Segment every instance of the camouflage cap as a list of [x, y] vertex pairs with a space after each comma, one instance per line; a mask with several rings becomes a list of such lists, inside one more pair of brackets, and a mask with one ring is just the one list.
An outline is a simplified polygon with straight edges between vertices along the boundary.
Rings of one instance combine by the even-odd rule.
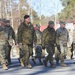
[[10, 23], [10, 20], [6, 20], [6, 23]]
[[29, 15], [25, 15], [24, 18], [25, 19], [29, 18], [30, 16]]
[[54, 22], [53, 21], [49, 21], [48, 24], [51, 25], [49, 24], [54, 24]]
[[65, 25], [66, 23], [64, 21], [60, 21], [60, 25], [61, 24]]
[[6, 22], [6, 19], [2, 19], [3, 22]]

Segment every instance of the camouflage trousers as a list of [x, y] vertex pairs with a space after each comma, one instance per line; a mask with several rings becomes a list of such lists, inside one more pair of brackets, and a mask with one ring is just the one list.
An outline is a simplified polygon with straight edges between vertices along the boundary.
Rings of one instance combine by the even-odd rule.
[[73, 50], [74, 52], [74, 56], [75, 54], [75, 42], [73, 42], [71, 46], [71, 58], [73, 58]]
[[64, 43], [59, 43], [61, 44], [57, 46], [57, 49], [55, 53], [55, 59], [58, 60], [60, 59], [62, 63], [63, 61], [64, 63], [64, 58], [67, 54], [67, 49], [68, 51], [67, 44], [65, 45], [62, 44]]
[[[30, 62], [29, 61], [30, 56], [32, 56], [33, 55], [33, 49], [32, 46], [29, 45], [24, 45], [22, 46], [22, 53], [20, 52], [21, 54], [20, 54], [20, 60], [22, 60], [25, 65], [28, 65]], [[21, 55], [23, 56], [21, 57]], [[22, 54], [23, 54], [23, 55]]]
[[1, 64], [2, 64], [6, 63], [5, 56], [5, 51], [4, 46], [0, 46], [0, 60]]
[[9, 45], [5, 45], [5, 49], [6, 59], [8, 62], [11, 62], [10, 54], [11, 48], [11, 46]]
[[53, 59], [54, 61], [53, 56], [55, 52], [55, 46], [53, 45], [49, 45], [51, 44], [45, 46], [46, 48], [46, 52], [47, 50], [48, 55], [45, 59], [46, 62], [49, 61], [51, 65], [55, 63], [54, 62]]

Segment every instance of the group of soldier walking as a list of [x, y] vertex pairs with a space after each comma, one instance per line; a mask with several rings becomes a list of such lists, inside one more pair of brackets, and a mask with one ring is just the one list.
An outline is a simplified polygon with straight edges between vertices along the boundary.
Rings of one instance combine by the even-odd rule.
[[[11, 48], [13, 44], [13, 39], [15, 42], [15, 46], [16, 44], [19, 48], [20, 52], [20, 56], [19, 60], [21, 64], [22, 67], [25, 67], [31, 69], [32, 67], [32, 65], [30, 63], [30, 56], [32, 56], [32, 60], [36, 65], [36, 58], [38, 58], [38, 59], [40, 63], [40, 64], [44, 64], [45, 67], [49, 66], [47, 64], [48, 60], [51, 66], [51, 68], [55, 68], [56, 67], [54, 63], [54, 60], [53, 55], [55, 54], [55, 58], [57, 66], [59, 64], [59, 60], [61, 61], [61, 65], [62, 67], [66, 67], [67, 66], [64, 62], [64, 59], [66, 59], [68, 49], [67, 47], [67, 43], [69, 43], [69, 35], [67, 29], [65, 27], [65, 22], [61, 21], [60, 23], [60, 27], [55, 31], [54, 27], [54, 23], [53, 21], [49, 21], [48, 24], [47, 28], [43, 30], [45, 31], [41, 32], [40, 29], [40, 25], [36, 24], [36, 25], [35, 29], [30, 21], [30, 17], [29, 15], [25, 15], [24, 18], [24, 20], [18, 28], [17, 37], [17, 41], [15, 38], [15, 33], [13, 29], [10, 25], [10, 21], [8, 20], [0, 20], [0, 59], [3, 69], [5, 69], [5, 70], [9, 68], [6, 66], [11, 64], [10, 54]], [[45, 50], [45, 48], [48, 54], [44, 59], [43, 61], [41, 60], [42, 56], [42, 49]], [[34, 47], [36, 54], [36, 55], [34, 58], [33, 53], [33, 47]], [[55, 53], [55, 47], [57, 47], [57, 52]], [[74, 42], [73, 40], [73, 44], [74, 46]]]

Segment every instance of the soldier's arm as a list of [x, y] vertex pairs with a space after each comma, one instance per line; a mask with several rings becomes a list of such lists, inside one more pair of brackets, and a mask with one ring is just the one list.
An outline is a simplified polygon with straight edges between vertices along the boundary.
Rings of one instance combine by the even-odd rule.
[[67, 34], [67, 42], [70, 42], [69, 35], [68, 31], [67, 30], [66, 28]]
[[45, 41], [46, 33], [47, 33], [45, 29], [42, 33], [41, 41], [42, 45], [42, 47], [45, 46]]
[[16, 45], [16, 39], [14, 30], [11, 26], [11, 33], [10, 34]]
[[18, 29], [17, 36], [17, 41], [18, 45], [20, 43], [22, 43], [22, 33], [23, 29], [21, 25], [20, 25]]
[[59, 33], [57, 29], [56, 31], [56, 43], [58, 46], [59, 42]]

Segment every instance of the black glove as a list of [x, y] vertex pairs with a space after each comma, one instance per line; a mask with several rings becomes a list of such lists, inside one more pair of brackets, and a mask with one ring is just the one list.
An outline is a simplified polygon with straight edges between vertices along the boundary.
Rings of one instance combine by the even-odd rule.
[[42, 49], [45, 49], [45, 46], [42, 46]]

